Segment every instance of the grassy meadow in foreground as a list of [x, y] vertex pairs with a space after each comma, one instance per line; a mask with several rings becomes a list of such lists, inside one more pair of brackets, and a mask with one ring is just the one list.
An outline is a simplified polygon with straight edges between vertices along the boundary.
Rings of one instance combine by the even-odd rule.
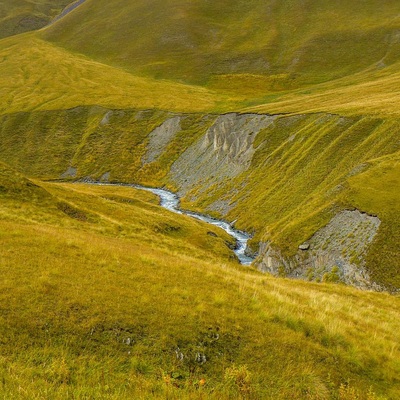
[[226, 235], [214, 227], [161, 210], [154, 195], [128, 188], [103, 187], [73, 184], [33, 183], [3, 167], [1, 177], [0, 235], [1, 239], [1, 318], [0, 392], [4, 398], [38, 399], [43, 398], [118, 398], [222, 399], [226, 398], [315, 399], [395, 399], [399, 397], [399, 299], [385, 294], [362, 292], [339, 285], [313, 284], [273, 278], [240, 266], [231, 257]]

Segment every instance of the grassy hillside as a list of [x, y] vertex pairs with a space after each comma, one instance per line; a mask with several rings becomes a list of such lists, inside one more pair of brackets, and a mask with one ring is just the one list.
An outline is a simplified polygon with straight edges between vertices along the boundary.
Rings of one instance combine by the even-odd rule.
[[207, 110], [215, 105], [217, 98], [211, 93], [205, 89], [193, 86], [174, 83], [166, 81], [157, 81], [153, 79], [136, 77], [123, 71], [68, 52], [36, 38], [35, 34], [25, 34], [0, 41], [0, 93], [2, 100], [0, 107], [0, 113], [9, 113], [17, 111], [63, 109], [86, 105], [98, 105], [107, 107], [146, 108], [160, 108], [172, 110], [183, 109], [192, 111], [197, 110]]
[[398, 115], [397, 101], [399, 96], [399, 22], [396, 16], [400, 10], [396, 1], [385, 2], [383, 7], [375, 0], [339, 4], [320, 0], [309, 1], [306, 5], [297, 1], [281, 3], [254, 0], [241, 4], [176, 1], [158, 2], [117, 0], [110, 6], [107, 2], [87, 0], [76, 9], [45, 29], [33, 34], [18, 36], [0, 41], [0, 72], [3, 101], [0, 113], [38, 109], [64, 109], [82, 105], [100, 105], [113, 108], [159, 108], [176, 111], [224, 112], [233, 110], [275, 113], [331, 112], [347, 115], [373, 114], [383, 116]]
[[[0, 266], [2, 277], [0, 330], [2, 338], [0, 364], [1, 383], [0, 392], [4, 398], [84, 398], [93, 397], [122, 398], [186, 398], [347, 399], [396, 399], [399, 395], [398, 298], [382, 294], [361, 292], [338, 285], [315, 285], [268, 277], [229, 261], [229, 251], [224, 243], [225, 233], [184, 217], [180, 219], [155, 205], [157, 201], [151, 194], [126, 188], [57, 184], [36, 182], [35, 190], [45, 194], [46, 200], [24, 194], [7, 197], [1, 191], [0, 235], [4, 246]], [[14, 187], [25, 186], [29, 181], [2, 164], [0, 177], [2, 186]], [[205, 362], [196, 361], [198, 354], [205, 357]], [[207, 235], [212, 230], [218, 237]]]
[[[45, 182], [41, 179], [108, 178], [112, 181], [137, 182], [179, 189], [188, 184], [183, 206], [220, 214], [254, 234], [252, 245], [271, 242], [286, 258], [295, 257], [298, 247], [342, 210], [357, 209], [380, 218], [379, 231], [363, 257], [372, 279], [392, 290], [400, 287], [399, 131], [400, 53], [398, 1], [266, 1], [256, 0], [231, 2], [136, 0], [86, 0], [80, 7], [45, 29], [0, 40], [0, 269], [0, 397], [7, 399], [72, 398], [238, 399], [393, 400], [400, 398], [399, 296], [359, 291], [344, 286], [279, 279], [240, 266], [232, 255], [230, 237], [217, 229], [161, 209], [155, 196], [129, 188]], [[0, 38], [43, 25], [68, 2], [20, 1], [0, 3]], [[226, 180], [221, 169], [202, 174], [202, 164], [210, 159], [198, 152], [187, 178], [180, 181], [171, 167], [194, 146], [227, 160], [222, 169], [241, 162], [240, 139], [247, 135], [255, 150], [248, 168]], [[254, 134], [223, 122], [213, 144], [205, 135], [225, 111], [273, 113], [273, 123]], [[159, 149], [152, 143], [151, 134], [170, 134], [166, 125], [179, 128]], [[147, 157], [152, 147], [160, 151], [154, 159]], [[191, 175], [199, 178], [189, 185]]]
[[[400, 265], [398, 260], [400, 225], [398, 218], [399, 183], [396, 177], [399, 173], [398, 161], [400, 146], [398, 139], [399, 121], [367, 117], [344, 118], [337, 115], [318, 114], [308, 115], [280, 116], [270, 126], [259, 133], [254, 144], [256, 150], [250, 168], [233, 179], [220, 181], [217, 171], [214, 176], [204, 176], [194, 184], [184, 199], [185, 206], [211, 210], [215, 201], [221, 199], [230, 204], [226, 218], [237, 221], [238, 225], [255, 234], [252, 240], [255, 249], [260, 241], [269, 241], [276, 245], [285, 256], [294, 256], [300, 244], [308, 240], [319, 229], [326, 225], [339, 210], [356, 208], [377, 216], [383, 221], [367, 264], [368, 269], [373, 272], [374, 278], [388, 287], [399, 287]], [[347, 251], [353, 251], [354, 243]]]
[[400, 207], [398, 191], [400, 187], [400, 153], [398, 152], [393, 155], [372, 160], [367, 170], [360, 174], [349, 179], [349, 189], [346, 197], [349, 203], [371, 213], [379, 213], [385, 223], [368, 256], [368, 265], [396, 266], [395, 269], [390, 268], [373, 268], [374, 278], [379, 280], [381, 276], [386, 276], [386, 281], [398, 287], [399, 283], [398, 272], [400, 270], [397, 260], [399, 252], [400, 226]]
[[398, 30], [400, 22], [398, 18], [400, 7], [396, 0], [385, 1], [384, 5], [376, 0], [345, 2], [332, 2], [321, 0], [302, 2], [294, 0], [283, 2], [253, 0], [245, 2], [194, 2], [185, 0], [151, 1], [135, 1], [117, 0], [111, 5], [105, 0], [88, 0], [77, 12], [68, 16], [43, 32], [43, 37], [75, 51], [81, 52], [109, 64], [121, 66], [133, 72], [161, 78], [174, 79], [186, 82], [207, 83], [211, 77], [223, 78], [225, 74], [237, 74], [248, 73], [271, 77], [271, 84], [288, 88], [311, 83], [316, 83], [351, 74], [373, 65], [390, 64], [399, 56]]
[[55, 17], [60, 13], [65, 6], [73, 2], [70, 0], [38, 0], [34, 1], [28, 0], [5, 0], [0, 3], [0, 39], [5, 37], [14, 35], [28, 31], [39, 29], [46, 25]]
[[248, 105], [241, 110], [245, 112], [275, 113], [330, 112], [342, 115], [372, 115], [384, 117], [398, 116], [398, 104], [400, 93], [400, 64], [396, 62], [389, 67], [383, 69], [369, 68], [359, 73], [325, 83], [311, 86], [290, 92], [269, 94], [263, 97], [259, 92], [259, 97], [248, 101]]

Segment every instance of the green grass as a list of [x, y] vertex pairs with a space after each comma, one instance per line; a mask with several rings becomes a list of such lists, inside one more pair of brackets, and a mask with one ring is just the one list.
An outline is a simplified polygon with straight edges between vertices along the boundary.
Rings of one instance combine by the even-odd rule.
[[[146, 1], [131, 3], [119, 0], [110, 7], [107, 2], [88, 0], [69, 15], [37, 33], [5, 39], [0, 42], [0, 70], [3, 105], [0, 111], [4, 113], [37, 109], [64, 109], [84, 105], [99, 105], [111, 108], [157, 108], [176, 111], [220, 112], [234, 110], [275, 113], [329, 112], [351, 115], [372, 114], [382, 116], [398, 115], [399, 79], [399, 45], [397, 36], [399, 7], [396, 1], [385, 2], [383, 7], [375, 0], [364, 1], [360, 4], [334, 3], [321, 0], [310, 2], [306, 8], [296, 1], [276, 4], [257, 0], [245, 3], [225, 4], [203, 4], [184, 1], [150, 3]], [[11, 5], [7, 5], [7, 12], [12, 13]]]
[[368, 256], [368, 265], [396, 266], [396, 269], [386, 268], [372, 269], [375, 279], [381, 280], [383, 276], [386, 282], [394, 287], [399, 286], [399, 274], [400, 268], [396, 261], [398, 257], [398, 246], [400, 234], [399, 207], [398, 190], [400, 183], [399, 179], [400, 175], [400, 171], [399, 152], [394, 156], [373, 160], [366, 171], [349, 179], [349, 188], [347, 196], [353, 205], [373, 214], [378, 212], [384, 223], [375, 242], [373, 244]]
[[0, 94], [2, 98], [0, 109], [1, 114], [20, 111], [68, 109], [79, 106], [96, 105], [113, 108], [138, 108], [142, 109], [157, 108], [173, 111], [183, 109], [190, 111], [202, 111], [215, 108], [218, 99], [212, 92], [200, 87], [153, 79], [134, 76], [120, 69], [96, 62], [85, 57], [70, 53], [36, 37], [31, 33], [5, 39], [0, 42]]
[[[226, 218], [255, 233], [252, 245], [269, 240], [287, 256], [342, 209], [355, 207], [380, 217], [382, 225], [365, 259], [372, 278], [390, 288], [399, 288], [399, 144], [398, 140], [399, 54], [399, 6], [397, 1], [329, 2], [324, 0], [279, 2], [252, 0], [248, 2], [128, 1], [90, 0], [49, 28], [0, 40], [0, 159], [37, 180], [30, 180], [0, 163], [0, 287], [0, 392], [3, 398], [32, 399], [46, 398], [297, 399], [399, 399], [399, 297], [358, 291], [341, 285], [308, 283], [273, 278], [239, 266], [225, 243], [230, 238], [213, 228], [158, 208], [155, 196], [127, 188], [45, 183], [37, 178], [57, 179], [70, 166], [77, 168], [77, 176], [99, 178], [108, 171], [112, 180], [174, 186], [168, 170], [181, 153], [202, 136], [221, 111], [241, 111], [283, 114], [256, 138], [256, 152], [248, 172], [203, 192], [204, 178], [184, 200], [184, 205], [204, 211], [215, 199], [225, 198], [235, 205]], [[0, 6], [0, 29], [3, 36], [20, 32], [16, 22], [28, 12], [36, 28], [61, 8], [61, 2], [7, 2]], [[155, 162], [142, 166], [150, 132], [172, 116], [181, 115], [182, 129]], [[202, 365], [195, 361], [197, 353], [206, 354], [207, 362]], [[181, 361], [176, 357], [177, 347], [184, 357]]]
[[133, 3], [122, 0], [115, 0], [111, 8], [105, 0], [89, 0], [75, 12], [42, 32], [43, 37], [72, 50], [81, 52], [105, 63], [120, 66], [133, 72], [159, 78], [174, 79], [186, 82], [206, 83], [211, 77], [232, 73], [237, 74], [248, 73], [268, 76], [285, 73], [291, 75], [287, 86], [316, 83], [351, 74], [383, 60], [387, 61], [393, 53], [398, 57], [398, 45], [395, 40], [399, 22], [398, 18], [399, 6], [395, 0], [388, 1], [383, 5], [376, 0], [350, 3], [343, 1], [333, 3], [325, 0], [313, 0], [306, 5], [294, 0], [278, 3], [271, 1], [254, 0], [232, 4], [227, 2], [210, 3], [182, 0], [154, 1], [150, 3], [144, 0]]
[[[269, 277], [230, 261], [224, 232], [188, 218], [180, 218], [158, 207], [156, 198], [148, 193], [126, 188], [36, 182], [35, 193], [23, 193], [16, 189], [31, 182], [2, 165], [1, 182], [14, 190], [13, 197], [1, 193], [0, 234], [2, 242], [1, 275], [1, 329], [0, 390], [4, 398], [144, 398], [198, 399], [202, 398], [351, 399], [352, 393], [362, 399], [379, 398], [396, 399], [399, 395], [398, 298], [384, 294], [362, 292], [339, 285], [313, 284]], [[85, 220], [64, 212], [57, 206], [61, 202], [85, 215]], [[197, 353], [206, 354], [207, 362], [201, 365], [195, 361]], [[178, 347], [185, 357], [179, 362], [175, 352]], [[206, 235], [212, 229], [219, 238]], [[175, 230], [162, 229], [167, 225], [176, 226]]]
[[400, 95], [399, 88], [400, 71], [398, 62], [389, 67], [379, 70], [375, 68], [371, 68], [356, 74], [322, 84], [314, 85], [287, 93], [278, 94], [272, 99], [260, 97], [252, 101], [253, 105], [243, 108], [242, 111], [264, 113], [297, 113], [326, 112], [337, 113], [341, 115], [373, 115], [385, 117], [398, 117], [397, 103]]
[[[213, 177], [205, 177], [205, 182], [200, 182], [183, 200], [184, 206], [204, 210], [217, 199], [226, 199], [234, 205], [225, 218], [236, 221], [237, 226], [255, 234], [251, 242], [256, 250], [260, 241], [270, 241], [286, 257], [292, 257], [297, 251], [299, 245], [307, 240], [319, 229], [326, 225], [339, 210], [356, 208], [379, 216], [383, 222], [371, 254], [367, 259], [367, 269], [372, 271], [375, 279], [389, 288], [398, 287], [400, 266], [397, 255], [399, 254], [398, 239], [400, 224], [396, 216], [399, 199], [398, 182], [394, 178], [398, 172], [397, 162], [400, 149], [398, 139], [398, 120], [386, 120], [375, 118], [344, 118], [336, 115], [316, 114], [315, 115], [285, 116], [279, 117], [270, 127], [259, 133], [255, 142], [256, 151], [249, 170], [229, 181], [216, 184], [204, 193], [201, 188], [213, 181]], [[386, 163], [393, 166], [392, 172], [375, 176], [375, 168], [379, 171]], [[370, 162], [377, 167], [369, 168]], [[381, 178], [381, 184], [376, 183]]]

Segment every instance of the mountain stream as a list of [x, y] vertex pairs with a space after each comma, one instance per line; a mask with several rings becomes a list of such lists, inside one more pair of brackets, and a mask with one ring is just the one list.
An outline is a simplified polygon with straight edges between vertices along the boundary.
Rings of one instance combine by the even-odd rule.
[[208, 223], [221, 228], [236, 240], [236, 245], [234, 252], [242, 265], [250, 265], [254, 259], [246, 255], [245, 253], [247, 242], [250, 238], [248, 234], [242, 231], [236, 229], [230, 224], [224, 221], [202, 214], [186, 210], [180, 208], [180, 201], [178, 195], [174, 193], [164, 189], [147, 187], [134, 184], [111, 183], [87, 182], [88, 183], [99, 185], [114, 186], [124, 186], [142, 190], [149, 191], [160, 197], [160, 205], [168, 210], [178, 214], [186, 215], [191, 217]]

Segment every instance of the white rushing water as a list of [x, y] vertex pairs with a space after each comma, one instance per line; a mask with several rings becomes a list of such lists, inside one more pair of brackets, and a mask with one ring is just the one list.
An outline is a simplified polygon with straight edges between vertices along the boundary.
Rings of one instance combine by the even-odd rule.
[[112, 184], [98, 183], [96, 182], [97, 185], [118, 186], [123, 186], [132, 187], [137, 189], [149, 191], [159, 196], [161, 206], [169, 210], [178, 214], [188, 215], [189, 216], [221, 228], [236, 240], [236, 246], [234, 251], [241, 264], [246, 265], [250, 265], [254, 259], [246, 255], [245, 252], [247, 246], [247, 242], [250, 238], [250, 236], [244, 232], [237, 230], [230, 224], [224, 221], [213, 218], [209, 216], [181, 209], [179, 205], [180, 203], [179, 197], [174, 193], [164, 189], [146, 187], [134, 184], [117, 184], [119, 183]]

